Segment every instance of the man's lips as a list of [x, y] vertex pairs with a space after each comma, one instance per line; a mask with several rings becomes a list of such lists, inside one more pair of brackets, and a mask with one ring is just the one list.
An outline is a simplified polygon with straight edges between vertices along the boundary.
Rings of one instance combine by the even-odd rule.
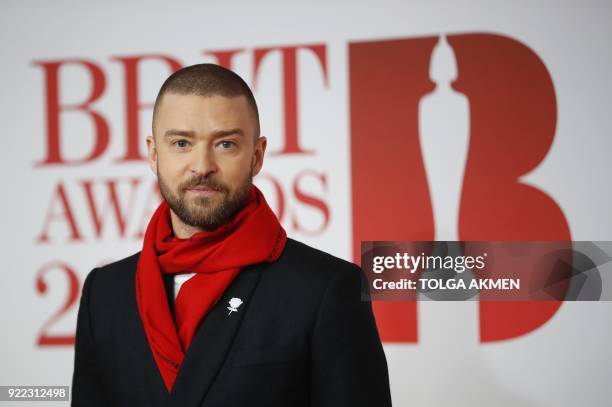
[[207, 187], [199, 186], [195, 187], [191, 187], [187, 189], [194, 190], [198, 190], [213, 191], [217, 191], [216, 189]]
[[216, 189], [202, 186], [198, 186], [194, 187], [191, 187], [186, 190], [194, 193], [210, 195], [220, 192]]

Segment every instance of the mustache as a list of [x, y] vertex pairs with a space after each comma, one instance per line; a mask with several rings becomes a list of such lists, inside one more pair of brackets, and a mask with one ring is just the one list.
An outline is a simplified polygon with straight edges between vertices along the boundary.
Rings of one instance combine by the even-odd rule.
[[195, 176], [186, 182], [182, 184], [181, 189], [183, 192], [190, 188], [199, 187], [203, 187], [216, 190], [218, 191], [225, 192], [227, 188], [224, 184], [214, 179], [207, 176], [199, 175], [200, 176]]

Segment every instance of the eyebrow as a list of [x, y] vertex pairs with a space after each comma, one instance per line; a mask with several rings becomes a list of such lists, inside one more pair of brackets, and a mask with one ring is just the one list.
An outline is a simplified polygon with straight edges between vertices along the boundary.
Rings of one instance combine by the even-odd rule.
[[167, 138], [173, 136], [181, 136], [191, 138], [195, 137], [195, 133], [193, 131], [189, 131], [176, 129], [169, 129], [164, 133], [164, 137]]
[[[212, 138], [216, 138], [231, 135], [235, 135], [244, 136], [244, 131], [239, 128], [232, 128], [230, 129], [223, 129], [217, 130], [212, 133]], [[174, 129], [169, 129], [163, 134], [166, 138], [174, 136], [180, 136], [190, 138], [195, 138], [195, 132], [186, 130]]]

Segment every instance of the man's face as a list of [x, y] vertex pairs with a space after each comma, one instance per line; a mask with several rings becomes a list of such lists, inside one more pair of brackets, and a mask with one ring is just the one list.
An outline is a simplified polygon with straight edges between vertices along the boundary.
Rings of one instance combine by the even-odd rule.
[[147, 138], [150, 166], [157, 175], [162, 196], [179, 219], [187, 225], [205, 230], [213, 230], [233, 217], [246, 203], [253, 176], [260, 171], [267, 141], [263, 137], [257, 138], [257, 119], [244, 96], [235, 97], [184, 95], [169, 93], [163, 96], [157, 111], [154, 126], [154, 138]]

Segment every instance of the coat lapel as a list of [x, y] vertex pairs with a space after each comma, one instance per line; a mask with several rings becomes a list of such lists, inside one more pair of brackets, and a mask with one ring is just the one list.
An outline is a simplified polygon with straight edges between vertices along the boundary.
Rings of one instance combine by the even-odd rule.
[[[147, 340], [141, 318], [139, 314], [135, 294], [132, 299], [131, 304], [127, 311], [127, 316], [129, 320], [127, 325], [132, 331], [129, 337], [132, 338], [132, 346], [126, 351], [134, 352], [139, 374], [136, 379], [141, 381], [141, 387], [148, 390], [146, 392], [148, 405], [162, 405], [160, 401], [164, 401], [169, 398], [169, 394], [166, 388], [162, 377], [157, 366]], [[130, 280], [129, 292], [135, 293], [135, 279], [133, 276]], [[129, 267], [136, 271], [137, 266], [138, 254], [132, 260]]]
[[[248, 308], [251, 295], [259, 279], [263, 264], [249, 266], [242, 270], [226, 290], [217, 303], [201, 322], [197, 330], [190, 346], [187, 350], [170, 396], [164, 407], [193, 407], [200, 406], [222, 366], [242, 319]], [[243, 301], [237, 312], [230, 312], [228, 308], [230, 299], [235, 297]]]

